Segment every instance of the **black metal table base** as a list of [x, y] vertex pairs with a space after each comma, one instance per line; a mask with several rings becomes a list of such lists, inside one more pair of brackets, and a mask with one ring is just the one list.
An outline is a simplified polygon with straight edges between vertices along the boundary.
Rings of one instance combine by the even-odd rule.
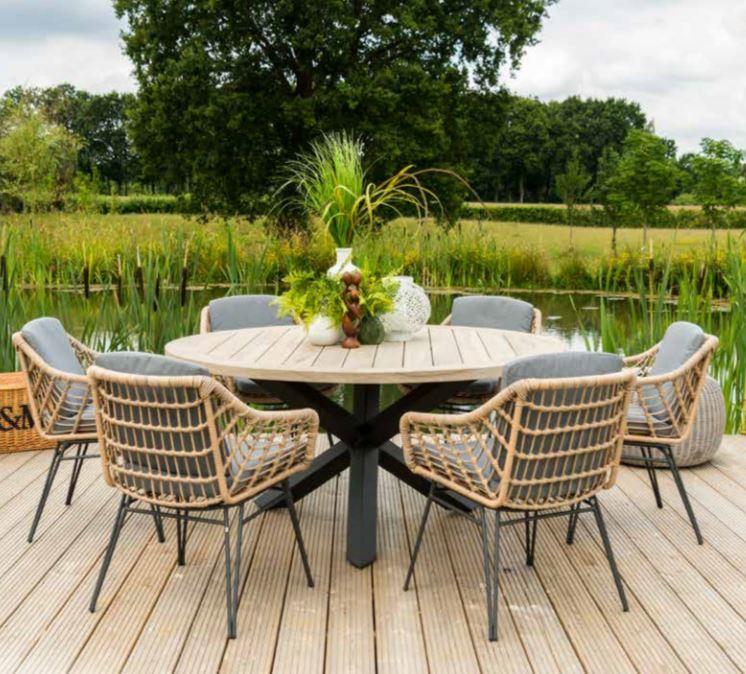
[[[293, 407], [311, 407], [318, 412], [322, 426], [341, 440], [316, 458], [309, 469], [291, 478], [290, 484], [293, 500], [301, 499], [346, 469], [350, 467], [347, 521], [347, 560], [360, 569], [376, 559], [377, 499], [378, 467], [383, 468], [424, 495], [429, 495], [431, 483], [408, 470], [404, 462], [402, 450], [390, 440], [399, 432], [399, 420], [406, 411], [430, 411], [470, 382], [429, 383], [420, 385], [386, 408], [380, 410], [380, 385], [360, 384], [353, 386], [353, 413], [349, 412], [308, 384], [291, 382], [260, 381], [261, 386]], [[441, 492], [437, 501], [441, 506], [467, 512], [475, 507], [469, 500], [451, 492]], [[263, 510], [284, 505], [284, 495], [278, 491], [268, 491], [255, 500]]]

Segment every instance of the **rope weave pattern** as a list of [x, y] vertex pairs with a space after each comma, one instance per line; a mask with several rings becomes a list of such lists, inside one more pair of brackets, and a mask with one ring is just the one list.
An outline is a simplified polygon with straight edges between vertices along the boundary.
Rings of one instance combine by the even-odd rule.
[[702, 345], [692, 357], [678, 369], [663, 375], [650, 375], [649, 371], [658, 349], [659, 344], [644, 353], [625, 359], [625, 366], [635, 368], [638, 377], [633, 394], [627, 441], [642, 440], [654, 440], [667, 444], [678, 443], [689, 435], [711, 359], [718, 344], [717, 337], [707, 335]]
[[491, 508], [547, 509], [580, 501], [613, 484], [620, 457], [627, 409], [635, 372], [625, 371], [614, 375], [552, 380], [524, 380], [511, 386], [468, 415], [451, 415], [409, 413], [402, 418], [401, 428], [405, 458], [410, 469]]
[[[13, 337], [13, 343], [18, 355], [21, 368], [27, 375], [28, 388], [31, 413], [38, 432], [44, 439], [62, 441], [81, 441], [96, 439], [96, 430], [90, 388], [87, 378], [83, 375], [75, 375], [57, 370], [47, 364], [18, 332]], [[84, 370], [92, 363], [97, 354], [74, 338], [68, 335], [72, 347]]]
[[106, 481], [135, 498], [166, 507], [203, 507], [240, 502], [308, 467], [313, 456], [318, 429], [318, 415], [312, 410], [265, 412], [253, 410], [232, 395], [222, 384], [208, 377], [158, 377], [123, 374], [93, 366], [89, 371], [96, 407], [101, 453]]

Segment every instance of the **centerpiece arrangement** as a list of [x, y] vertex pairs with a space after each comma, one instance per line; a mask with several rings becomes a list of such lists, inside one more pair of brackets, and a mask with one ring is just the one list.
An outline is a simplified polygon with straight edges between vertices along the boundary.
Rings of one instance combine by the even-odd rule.
[[430, 303], [423, 289], [409, 276], [383, 278], [370, 270], [360, 271], [353, 261], [353, 242], [357, 234], [373, 235], [377, 226], [385, 217], [413, 216], [420, 220], [428, 217], [430, 203], [440, 208], [438, 197], [421, 182], [425, 174], [441, 174], [457, 179], [469, 190], [468, 184], [457, 174], [449, 170], [432, 168], [416, 170], [410, 164], [381, 182], [369, 181], [363, 163], [364, 145], [361, 139], [343, 132], [327, 134], [310, 144], [310, 149], [288, 163], [286, 179], [277, 192], [279, 208], [299, 211], [323, 226], [336, 247], [336, 261], [323, 278], [305, 272], [292, 275], [287, 279], [290, 289], [279, 299], [280, 308], [306, 323], [310, 340], [317, 344], [332, 344], [344, 338], [343, 346], [354, 348], [358, 343], [379, 343], [384, 337], [393, 341], [406, 341], [430, 319]]
[[289, 289], [277, 298], [280, 315], [289, 315], [306, 326], [309, 340], [314, 344], [321, 346], [333, 345], [341, 341], [344, 348], [355, 348], [362, 344], [378, 344], [385, 340], [385, 330], [381, 318], [395, 310], [395, 301], [400, 283], [395, 277], [381, 277], [370, 271], [354, 269], [346, 271], [339, 275], [319, 274], [312, 272], [294, 272], [284, 279]]

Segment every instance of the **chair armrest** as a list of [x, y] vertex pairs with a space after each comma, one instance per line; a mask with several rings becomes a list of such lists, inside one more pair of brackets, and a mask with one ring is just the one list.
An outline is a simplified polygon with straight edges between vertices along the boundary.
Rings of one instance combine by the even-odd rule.
[[623, 360], [624, 367], [637, 369], [637, 376], [645, 377], [654, 360], [659, 348], [659, 343], [644, 352], [638, 354], [626, 357]]
[[87, 370], [94, 362], [99, 353], [95, 351], [72, 336], [68, 334], [68, 337], [75, 354], [84, 370]]
[[214, 388], [214, 392], [219, 400], [215, 414], [219, 434], [218, 445], [224, 452], [225, 474], [231, 478], [227, 486], [227, 502], [241, 501], [286, 479], [291, 475], [307, 468], [314, 457], [319, 426], [318, 414], [311, 409], [268, 411], [256, 410], [243, 403], [221, 384], [214, 380], [208, 380]]

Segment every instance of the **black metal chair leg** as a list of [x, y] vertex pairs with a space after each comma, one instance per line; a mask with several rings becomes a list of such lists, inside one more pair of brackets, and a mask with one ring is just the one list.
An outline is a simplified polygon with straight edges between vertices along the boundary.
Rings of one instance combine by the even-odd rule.
[[239, 508], [237, 527], [237, 537], [233, 562], [231, 562], [230, 522], [228, 506], [223, 508], [224, 544], [226, 601], [227, 617], [227, 628], [228, 638], [235, 639], [237, 631], [237, 614], [240, 578], [240, 567], [244, 520], [243, 503]]
[[695, 515], [673, 454], [671, 447], [667, 446], [661, 446], [660, 449], [666, 458], [686, 511], [695, 533], [697, 544], [702, 545], [704, 541]]
[[288, 480], [283, 481], [283, 488], [288, 512], [290, 516], [303, 565], [307, 580], [308, 587], [314, 587], [314, 582], [299, 522]]
[[159, 543], [165, 543], [165, 536], [162, 518], [159, 506], [151, 504], [151, 510], [153, 514], [154, 523]]
[[574, 542], [574, 537], [577, 526], [578, 517], [579, 517], [578, 509], [580, 508], [580, 504], [576, 504], [572, 505], [569, 517], [568, 528], [566, 538], [566, 543], [571, 546]]
[[326, 434], [328, 442], [328, 447], [330, 448], [334, 445], [334, 441], [332, 433], [328, 431], [327, 430]]
[[65, 505], [69, 506], [72, 502], [73, 497], [77, 483], [88, 448], [88, 443], [80, 443], [77, 448], [70, 479], [68, 490], [65, 501]]
[[488, 630], [488, 639], [495, 642], [498, 637], [499, 574], [500, 568], [500, 539], [501, 513], [498, 509], [494, 515], [494, 545], [493, 554], [490, 555], [488, 530], [484, 508], [482, 511], [482, 526], [481, 526], [487, 606]]
[[187, 534], [188, 521], [185, 511], [177, 510], [176, 528], [177, 538], [177, 562], [180, 567], [185, 565]]
[[419, 527], [411, 557], [410, 562], [403, 589], [407, 591], [409, 587], [423, 536], [431, 508], [435, 491], [435, 485], [432, 484], [429, 491], [428, 496]]
[[124, 521], [126, 514], [126, 510], [129, 500], [128, 496], [122, 495], [117, 513], [115, 518], [107, 548], [99, 573], [89, 607], [91, 613], [95, 612], [97, 601], [110, 565], [113, 555]]
[[599, 502], [595, 496], [588, 501], [593, 510], [596, 522], [603, 544], [607, 558], [617, 589], [622, 606], [624, 612], [628, 612], [629, 608], [622, 580], [618, 570], [608, 534], [602, 514]]
[[527, 566], [533, 566], [534, 560], [534, 556], [538, 526], [538, 519], [535, 515], [528, 511], [524, 512], [525, 530], [525, 539], [526, 561]]
[[652, 463], [653, 458], [648, 447], [640, 447], [645, 461], [645, 465], [655, 498], [657, 507], [662, 509], [663, 505], [658, 482], [656, 470]]
[[68, 443], [59, 443], [55, 448], [42, 492], [27, 539], [29, 543], [32, 543], [47, 500], [64, 452], [68, 448]]

